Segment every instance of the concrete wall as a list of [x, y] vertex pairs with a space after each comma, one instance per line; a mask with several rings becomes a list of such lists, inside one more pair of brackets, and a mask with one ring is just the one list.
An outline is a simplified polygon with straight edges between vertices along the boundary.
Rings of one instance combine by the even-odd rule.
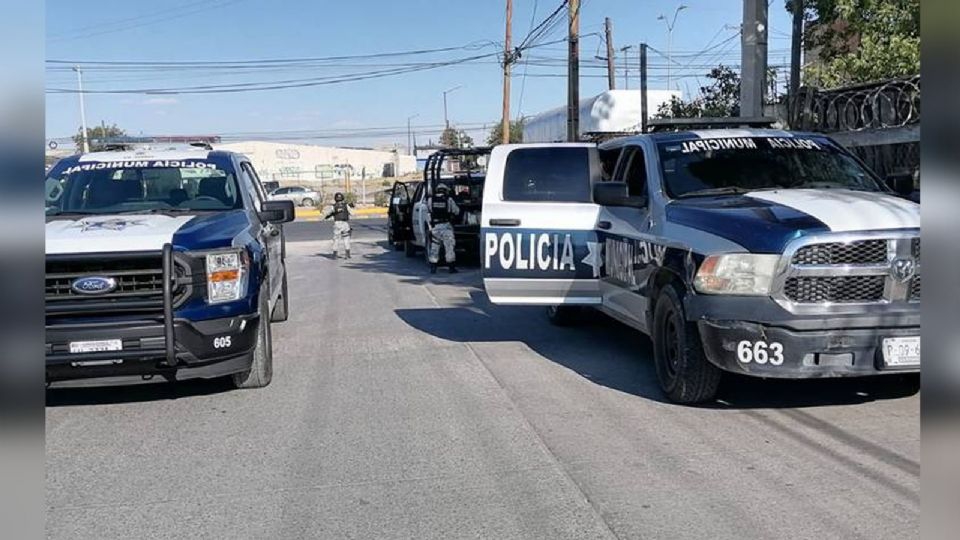
[[250, 158], [263, 181], [277, 181], [284, 185], [293, 184], [312, 185], [320, 183], [340, 183], [348, 178], [353, 181], [363, 178], [378, 178], [386, 176], [392, 171], [392, 177], [416, 171], [416, 161], [414, 157], [397, 152], [339, 148], [310, 145], [254, 141], [243, 142], [215, 144], [213, 148], [241, 153]]

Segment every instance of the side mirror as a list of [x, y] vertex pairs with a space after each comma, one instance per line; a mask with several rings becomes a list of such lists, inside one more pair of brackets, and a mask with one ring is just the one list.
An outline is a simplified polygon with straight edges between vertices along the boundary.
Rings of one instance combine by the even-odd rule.
[[914, 182], [913, 175], [909, 173], [895, 173], [887, 176], [886, 181], [887, 186], [897, 194], [901, 196], [907, 197], [913, 194], [914, 190]]
[[599, 182], [594, 185], [593, 190], [593, 199], [596, 204], [607, 206], [614, 206], [643, 208], [647, 206], [647, 197], [629, 196], [627, 184], [623, 182]]
[[262, 210], [259, 214], [260, 221], [277, 224], [280, 224], [294, 221], [295, 217], [295, 207], [293, 201], [287, 200], [275, 200], [273, 201], [266, 201], [263, 203]]

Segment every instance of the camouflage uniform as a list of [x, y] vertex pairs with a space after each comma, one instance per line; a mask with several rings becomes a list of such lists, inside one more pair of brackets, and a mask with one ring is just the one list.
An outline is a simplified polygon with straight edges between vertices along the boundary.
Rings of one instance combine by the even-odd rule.
[[449, 195], [449, 189], [442, 184], [437, 187], [437, 193], [431, 199], [428, 207], [430, 212], [430, 242], [428, 248], [428, 259], [431, 265], [431, 272], [435, 272], [439, 259], [440, 245], [444, 246], [445, 260], [449, 267], [451, 272], [456, 272], [455, 261], [455, 236], [453, 226], [451, 222], [454, 216], [459, 214], [460, 210], [457, 204]]
[[333, 231], [333, 254], [335, 258], [342, 248], [345, 252], [346, 258], [350, 258], [350, 242], [351, 228], [349, 223], [350, 215], [349, 207], [354, 206], [346, 202], [344, 197], [341, 193], [337, 193], [335, 197], [335, 202], [330, 212], [324, 219], [334, 218]]

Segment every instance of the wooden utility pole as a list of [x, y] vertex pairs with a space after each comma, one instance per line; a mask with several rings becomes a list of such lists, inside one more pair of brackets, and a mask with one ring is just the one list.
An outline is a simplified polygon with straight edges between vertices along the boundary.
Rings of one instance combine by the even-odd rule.
[[648, 47], [646, 43], [640, 43], [640, 78], [641, 100], [641, 132], [647, 132], [649, 114], [648, 110], [647, 81], [647, 57]]
[[615, 75], [614, 50], [612, 23], [611, 19], [608, 16], [605, 20], [605, 27], [606, 53], [608, 77], [608, 90], [616, 90]]
[[503, 60], [503, 99], [501, 129], [502, 133], [501, 142], [507, 145], [510, 141], [510, 108], [511, 86], [511, 65], [513, 61], [512, 42], [512, 0], [506, 0], [506, 17], [505, 42]]
[[567, 138], [568, 142], [576, 142], [579, 138], [579, 40], [580, 0], [569, 0], [568, 7], [569, 18], [568, 59], [568, 105]]
[[793, 18], [791, 56], [791, 68], [789, 94], [791, 103], [795, 100], [800, 86], [800, 82], [803, 30], [804, 4], [803, 0], [793, 0]]

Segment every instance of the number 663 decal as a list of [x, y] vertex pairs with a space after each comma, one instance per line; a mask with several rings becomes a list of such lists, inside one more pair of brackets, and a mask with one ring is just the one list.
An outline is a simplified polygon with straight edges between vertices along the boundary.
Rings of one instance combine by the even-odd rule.
[[739, 342], [737, 346], [737, 357], [740, 362], [746, 364], [753, 362], [759, 365], [764, 365], [768, 363], [773, 366], [779, 366], [783, 364], [784, 360], [783, 352], [784, 348], [782, 344], [778, 342], [768, 343], [764, 341], [759, 341], [753, 342], [745, 340]]

